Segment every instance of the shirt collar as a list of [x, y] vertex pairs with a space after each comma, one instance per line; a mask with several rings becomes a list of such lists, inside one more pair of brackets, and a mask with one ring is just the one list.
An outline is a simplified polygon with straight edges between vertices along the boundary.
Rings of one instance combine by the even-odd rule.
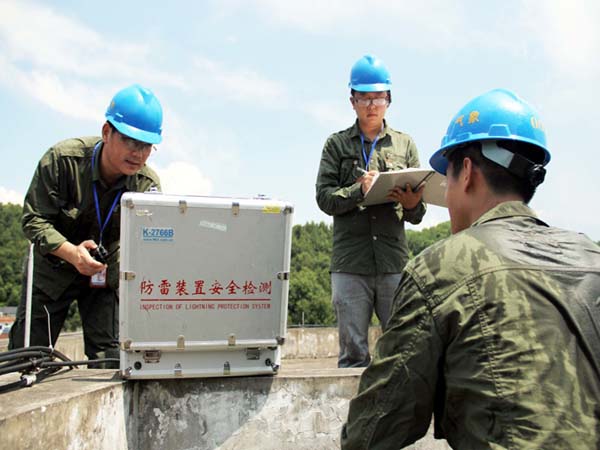
[[547, 224], [539, 219], [534, 211], [522, 201], [508, 201], [499, 204], [486, 212], [472, 224], [473, 227], [484, 223], [503, 218], [519, 216], [532, 218], [538, 222], [547, 226]]
[[[103, 148], [103, 142], [99, 140], [92, 149], [92, 158], [94, 158], [92, 164], [93, 169], [92, 170], [92, 182], [102, 182], [100, 174], [100, 158]], [[93, 150], [97, 148], [97, 150]]]
[[[350, 137], [352, 138], [356, 138], [360, 139], [361, 131], [359, 126], [358, 119], [356, 119], [356, 120], [350, 131]], [[388, 127], [387, 123], [385, 119], [383, 119], [383, 128], [379, 134], [379, 139], [383, 138], [384, 137], [388, 134]]]

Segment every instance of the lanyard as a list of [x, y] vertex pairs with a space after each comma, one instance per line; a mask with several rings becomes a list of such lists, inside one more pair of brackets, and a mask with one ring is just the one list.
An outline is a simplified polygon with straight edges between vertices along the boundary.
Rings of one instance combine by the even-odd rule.
[[94, 199], [95, 203], [95, 207], [97, 215], [98, 224], [100, 228], [100, 233], [98, 245], [102, 245], [102, 240], [103, 232], [110, 219], [119, 199], [121, 194], [121, 190], [118, 191], [112, 204], [109, 211], [104, 223], [102, 223], [96, 184], [93, 180], [96, 153], [99, 147], [100, 141], [94, 148], [93, 152], [91, 166], [92, 164], [92, 182]]
[[[370, 152], [368, 158], [367, 157], [365, 149], [365, 144], [364, 135], [361, 130], [360, 136], [361, 140], [362, 150], [363, 159], [365, 163], [365, 168], [368, 172], [369, 168], [369, 164], [373, 154], [375, 148], [379, 138], [379, 134], [377, 135], [372, 143]], [[383, 130], [383, 123], [382, 126], [381, 130]]]

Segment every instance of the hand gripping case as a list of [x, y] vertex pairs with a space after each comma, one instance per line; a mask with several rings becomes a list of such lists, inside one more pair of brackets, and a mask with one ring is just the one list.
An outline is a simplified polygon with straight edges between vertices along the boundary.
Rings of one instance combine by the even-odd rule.
[[120, 371], [125, 378], [136, 379], [233, 376], [277, 373], [280, 363], [280, 347], [284, 341], [286, 328], [293, 206], [288, 203], [261, 198], [254, 199], [164, 195], [160, 193], [125, 193], [121, 200], [120, 298], [119, 310], [120, 352]]

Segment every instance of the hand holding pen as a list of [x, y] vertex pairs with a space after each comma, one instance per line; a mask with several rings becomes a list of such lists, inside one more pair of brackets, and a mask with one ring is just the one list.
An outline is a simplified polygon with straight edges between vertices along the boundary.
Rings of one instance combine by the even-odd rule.
[[374, 170], [368, 171], [360, 167], [356, 166], [355, 168], [360, 175], [357, 181], [361, 184], [361, 188], [363, 195], [366, 194], [372, 185], [375, 179], [379, 172]]

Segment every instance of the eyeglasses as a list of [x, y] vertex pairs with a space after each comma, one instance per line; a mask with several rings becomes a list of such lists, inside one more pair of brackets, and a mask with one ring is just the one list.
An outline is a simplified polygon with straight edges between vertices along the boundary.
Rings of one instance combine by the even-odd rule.
[[361, 107], [367, 107], [371, 105], [371, 104], [378, 107], [383, 106], [389, 105], [389, 101], [387, 97], [375, 98], [369, 99], [365, 99], [353, 97], [353, 100], [355, 104]]
[[129, 150], [136, 151], [145, 152], [149, 151], [153, 149], [156, 150], [156, 147], [152, 144], [140, 141], [126, 136], [122, 133], [115, 129], [116, 132], [118, 133], [121, 140]]

